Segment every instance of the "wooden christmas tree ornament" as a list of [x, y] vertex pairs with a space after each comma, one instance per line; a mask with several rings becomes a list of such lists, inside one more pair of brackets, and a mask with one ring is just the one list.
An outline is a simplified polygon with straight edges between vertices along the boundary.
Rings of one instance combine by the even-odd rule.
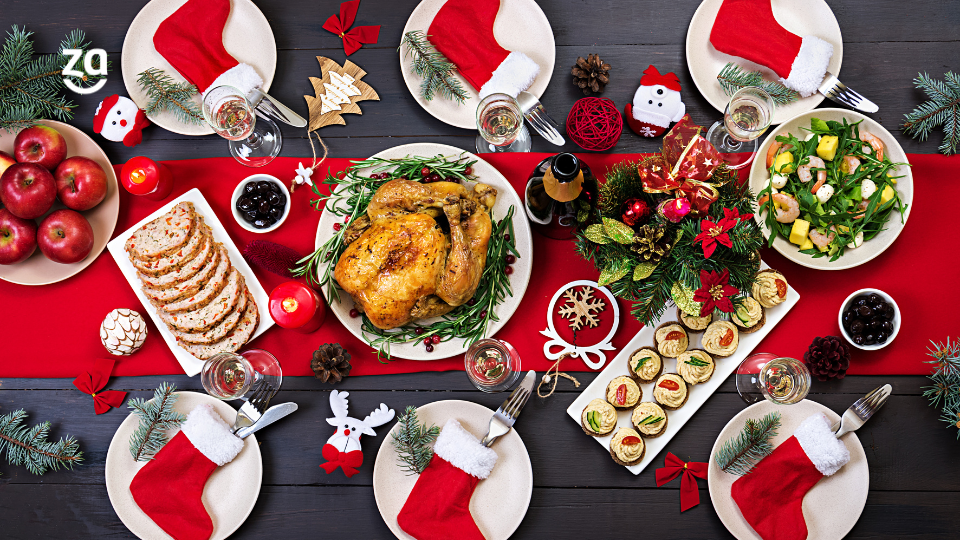
[[379, 96], [373, 88], [360, 80], [367, 72], [347, 59], [343, 67], [330, 58], [320, 56], [316, 57], [321, 67], [322, 78], [310, 77], [316, 96], [305, 95], [309, 110], [308, 132], [333, 124], [346, 125], [341, 115], [348, 113], [363, 114], [357, 102], [367, 100], [380, 100]]

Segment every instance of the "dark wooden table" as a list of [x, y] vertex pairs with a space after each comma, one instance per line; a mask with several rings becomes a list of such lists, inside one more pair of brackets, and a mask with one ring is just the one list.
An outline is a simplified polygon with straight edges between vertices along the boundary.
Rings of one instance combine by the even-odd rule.
[[[652, 467], [636, 478], [615, 464], [564, 413], [576, 394], [563, 382], [558, 393], [547, 400], [532, 400], [517, 425], [533, 461], [535, 487], [530, 507], [516, 538], [729, 538], [713, 509], [703, 480], [700, 506], [680, 515], [678, 482], [656, 489]], [[920, 394], [925, 377], [855, 377], [814, 385], [811, 398], [840, 412], [865, 392], [885, 382], [893, 383], [895, 394], [885, 409], [859, 432], [870, 463], [870, 496], [851, 538], [955, 538], [960, 527], [960, 468], [954, 460], [960, 445]], [[376, 508], [371, 483], [372, 462], [385, 431], [363, 444], [367, 458], [359, 474], [350, 479], [320, 470], [320, 450], [329, 433], [328, 389], [311, 378], [290, 378], [276, 399], [297, 401], [302, 410], [262, 433], [263, 485], [256, 507], [235, 538], [391, 538]], [[104, 460], [110, 440], [125, 414], [122, 410], [94, 417], [89, 397], [75, 390], [68, 379], [1, 379], [0, 413], [24, 407], [34, 421], [50, 420], [54, 437], [69, 433], [79, 438], [86, 461], [74, 470], [37, 477], [0, 459], [0, 538], [125, 538], [132, 537], [111, 508], [104, 485]], [[720, 115], [698, 94], [687, 70], [683, 51], [686, 29], [698, 2], [542, 0], [540, 4], [554, 28], [557, 50], [553, 79], [542, 101], [554, 118], [562, 119], [580, 94], [571, 86], [569, 71], [577, 56], [598, 53], [614, 67], [605, 95], [622, 107], [632, 96], [642, 71], [650, 64], [680, 75], [687, 110], [699, 124], [711, 124]], [[936, 76], [958, 67], [956, 42], [960, 16], [956, 3], [928, 0], [830, 1], [845, 37], [842, 80], [881, 106], [874, 118], [896, 135], [907, 152], [934, 153], [940, 137], [921, 143], [898, 134], [900, 119], [923, 97], [911, 84], [918, 71]], [[363, 103], [363, 116], [348, 116], [346, 126], [332, 126], [320, 131], [335, 157], [363, 157], [397, 144], [432, 140], [471, 149], [475, 133], [444, 125], [419, 108], [402, 83], [396, 49], [406, 20], [417, 0], [364, 0], [356, 24], [383, 24], [379, 45], [366, 47], [349, 58], [365, 69], [383, 101]], [[126, 30], [144, 1], [96, 0], [81, 3], [61, 0], [4, 0], [0, 6], [4, 24], [21, 24], [34, 32], [38, 52], [53, 52], [64, 34], [75, 27], [85, 30], [95, 46], [108, 50], [115, 69], [105, 89], [91, 97], [79, 97], [74, 124], [90, 134], [94, 109], [103, 96], [125, 92], [119, 72], [120, 53]], [[317, 54], [344, 60], [339, 39], [319, 27], [339, 3], [298, 0], [259, 0], [258, 5], [271, 23], [279, 49], [277, 72], [270, 93], [305, 114], [302, 96], [313, 92], [307, 78], [318, 75]], [[350, 378], [338, 387], [350, 392], [353, 410], [370, 410], [382, 401], [397, 409], [445, 399], [465, 399], [495, 408], [504, 397], [475, 391], [461, 372]], [[744, 407], [730, 380], [670, 443], [670, 450], [685, 460], [705, 461], [716, 437], [727, 421]], [[143, 145], [130, 149], [104, 141], [103, 146], [115, 164], [138, 154], [168, 160], [228, 155], [225, 141], [215, 136], [188, 138], [154, 127], [146, 130]], [[110, 388], [131, 390], [131, 397], [146, 397], [164, 380], [182, 389], [203, 391], [198, 379], [180, 375], [113, 379]], [[284, 125], [284, 156], [309, 156], [310, 150], [302, 131]], [[615, 152], [657, 151], [659, 140], [646, 140], [626, 131]], [[535, 151], [557, 150], [535, 136]], [[4, 358], [1, 362], [30, 362], [31, 358]], [[596, 375], [584, 373], [576, 376], [588, 384]]]

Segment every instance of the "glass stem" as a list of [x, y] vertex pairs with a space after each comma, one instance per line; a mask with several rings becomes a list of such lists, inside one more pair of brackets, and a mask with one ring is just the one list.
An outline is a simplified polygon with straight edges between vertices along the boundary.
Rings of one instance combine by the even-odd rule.
[[244, 141], [246, 145], [252, 149], [258, 149], [262, 144], [263, 140], [261, 135], [257, 131], [253, 131], [248, 138]]

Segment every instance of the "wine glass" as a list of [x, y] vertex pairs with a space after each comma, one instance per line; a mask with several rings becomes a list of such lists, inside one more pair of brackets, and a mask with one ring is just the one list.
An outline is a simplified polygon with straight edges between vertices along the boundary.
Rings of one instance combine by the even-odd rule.
[[796, 403], [804, 399], [810, 391], [811, 376], [806, 364], [798, 360], [769, 353], [756, 353], [743, 360], [736, 371], [735, 379], [738, 392], [743, 400], [749, 404], [755, 403], [764, 398], [774, 403], [787, 405]]
[[713, 146], [722, 153], [737, 154], [733, 159], [728, 157], [727, 166], [732, 169], [740, 169], [750, 164], [756, 155], [759, 144], [757, 139], [770, 127], [775, 110], [775, 102], [767, 92], [757, 87], [745, 87], [736, 92], [731, 98], [725, 110], [723, 121], [714, 122], [705, 136]]
[[515, 99], [508, 94], [496, 93], [488, 96], [481, 101], [477, 109], [477, 125], [480, 133], [476, 140], [477, 152], [529, 152], [531, 148], [531, 137], [524, 123], [524, 119], [521, 108]]
[[282, 372], [279, 362], [271, 353], [260, 349], [250, 349], [239, 353], [227, 352], [218, 353], [206, 360], [201, 370], [201, 382], [207, 393], [213, 397], [223, 400], [243, 399], [256, 384], [261, 381], [266, 381], [275, 389], [279, 389], [282, 382]]
[[204, 97], [202, 106], [204, 118], [217, 134], [228, 140], [231, 154], [241, 164], [252, 167], [259, 167], [268, 164], [279, 154], [282, 143], [281, 132], [275, 123], [266, 117], [257, 117], [253, 108], [242, 91], [228, 84], [211, 89]]

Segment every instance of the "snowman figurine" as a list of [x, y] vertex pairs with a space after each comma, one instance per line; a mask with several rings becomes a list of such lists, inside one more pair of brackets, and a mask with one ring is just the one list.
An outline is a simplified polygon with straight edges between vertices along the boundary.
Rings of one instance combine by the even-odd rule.
[[660, 74], [656, 68], [651, 65], [644, 71], [640, 81], [640, 85], [635, 93], [632, 104], [628, 103], [624, 110], [624, 115], [631, 130], [640, 136], [649, 137], [656, 137], [661, 135], [670, 127], [671, 123], [679, 121], [685, 115], [685, 105], [681, 100], [679, 80], [675, 73]]
[[142, 129], [150, 124], [144, 111], [138, 108], [136, 104], [129, 98], [117, 95], [113, 95], [104, 99], [99, 105], [95, 113], [94, 122], [94, 132], [99, 133], [106, 139], [115, 142], [123, 142], [124, 146], [132, 147], [142, 143]]

